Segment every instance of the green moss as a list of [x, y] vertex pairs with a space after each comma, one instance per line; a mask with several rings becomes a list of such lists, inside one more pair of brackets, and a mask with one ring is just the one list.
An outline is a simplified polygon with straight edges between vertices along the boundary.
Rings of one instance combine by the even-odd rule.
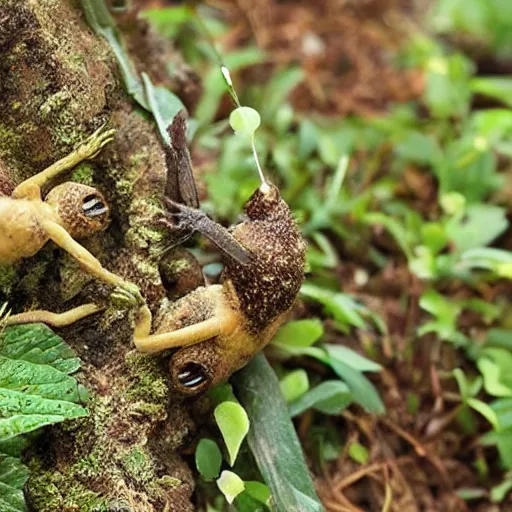
[[93, 166], [86, 162], [83, 162], [76, 167], [72, 173], [70, 177], [70, 181], [90, 186], [94, 186], [93, 173], [94, 175], [94, 170]]
[[48, 97], [45, 102], [41, 105], [39, 109], [43, 120], [44, 119], [53, 113], [60, 110], [64, 107], [70, 102], [71, 98], [70, 92], [65, 88]]
[[40, 468], [36, 467], [39, 464], [31, 464], [30, 467], [32, 475], [27, 482], [27, 489], [30, 496], [30, 501], [33, 508], [39, 512], [54, 512], [58, 511], [67, 512], [78, 510], [81, 512], [99, 512], [107, 509], [107, 501], [98, 494], [87, 489], [81, 482], [76, 479], [68, 477], [60, 473], [50, 471], [37, 474]]
[[128, 399], [133, 400], [142, 400], [147, 403], [159, 405], [166, 402], [169, 388], [166, 377], [161, 368], [157, 359], [142, 355], [137, 352], [130, 352], [125, 357], [125, 361], [128, 367], [130, 375], [135, 381], [129, 387], [126, 394]]
[[145, 483], [154, 479], [155, 475], [155, 466], [151, 456], [141, 447], [136, 447], [123, 456], [122, 461], [123, 466], [127, 473], [136, 481]]
[[11, 292], [12, 287], [15, 281], [17, 273], [15, 266], [8, 266], [0, 265], [0, 292], [8, 296]]

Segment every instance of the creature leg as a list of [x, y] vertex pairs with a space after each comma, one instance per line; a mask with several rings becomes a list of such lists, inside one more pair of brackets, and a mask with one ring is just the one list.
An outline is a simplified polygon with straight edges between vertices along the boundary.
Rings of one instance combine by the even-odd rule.
[[6, 319], [2, 321], [2, 324], [9, 325], [31, 323], [44, 323], [56, 327], [63, 327], [72, 324], [77, 321], [93, 314], [103, 309], [94, 304], [86, 304], [72, 309], [63, 313], [55, 313], [43, 310], [36, 310], [24, 313], [13, 315], [9, 315]]
[[33, 198], [29, 190], [34, 190], [34, 186], [42, 187], [50, 180], [60, 174], [72, 168], [84, 160], [95, 158], [104, 146], [113, 140], [114, 130], [105, 130], [103, 127], [98, 130], [75, 150], [71, 153], [36, 175], [26, 180], [16, 187], [13, 193], [13, 198]]
[[129, 293], [137, 302], [143, 303], [144, 301], [137, 286], [106, 270], [96, 258], [88, 251], [70, 236], [68, 232], [60, 225], [52, 221], [46, 221], [43, 225], [50, 239], [76, 259], [82, 267], [83, 267], [92, 275], [106, 282], [122, 289]]

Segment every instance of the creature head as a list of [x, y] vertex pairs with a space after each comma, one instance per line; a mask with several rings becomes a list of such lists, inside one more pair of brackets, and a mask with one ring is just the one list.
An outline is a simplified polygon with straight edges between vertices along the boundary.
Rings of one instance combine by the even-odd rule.
[[105, 228], [108, 223], [109, 217], [109, 208], [103, 196], [97, 189], [81, 184], [70, 182], [66, 182], [52, 189], [45, 199], [46, 203], [52, 207], [58, 216], [60, 223], [69, 233], [74, 238], [82, 238], [88, 236]]
[[269, 220], [273, 217], [279, 216], [279, 214], [285, 204], [281, 198], [278, 188], [274, 185], [269, 183], [264, 183], [255, 191], [247, 202], [244, 207], [245, 212], [250, 220]]

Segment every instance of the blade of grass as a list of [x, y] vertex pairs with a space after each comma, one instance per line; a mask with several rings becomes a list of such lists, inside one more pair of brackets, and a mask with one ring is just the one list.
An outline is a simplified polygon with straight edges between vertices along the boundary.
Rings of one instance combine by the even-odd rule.
[[288, 409], [281, 394], [277, 377], [263, 355], [261, 353], [231, 379], [236, 393], [249, 416], [251, 425], [247, 438], [259, 468], [272, 494], [275, 512], [288, 512], [294, 510], [306, 512], [323, 512], [324, 509], [316, 493], [302, 450], [301, 445], [289, 416]]

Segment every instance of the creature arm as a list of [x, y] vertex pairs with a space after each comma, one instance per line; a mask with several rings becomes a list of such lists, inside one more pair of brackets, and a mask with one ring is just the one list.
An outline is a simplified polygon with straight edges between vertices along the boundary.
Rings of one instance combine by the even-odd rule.
[[44, 228], [50, 239], [76, 259], [82, 267], [88, 271], [92, 275], [108, 283], [125, 290], [138, 301], [142, 302], [143, 300], [137, 287], [121, 278], [121, 277], [106, 270], [96, 258], [88, 251], [71, 237], [65, 229], [54, 221], [46, 220], [43, 224]]
[[21, 198], [32, 199], [40, 197], [40, 189], [50, 180], [62, 173], [72, 168], [84, 160], [95, 158], [104, 146], [113, 140], [114, 130], [108, 130], [104, 131], [103, 127], [98, 130], [75, 150], [71, 153], [53, 164], [41, 172], [26, 180], [16, 187], [13, 193], [13, 198]]
[[171, 217], [177, 218], [178, 222], [173, 228], [191, 233], [198, 232], [210, 239], [219, 249], [242, 265], [248, 264], [250, 260], [250, 252], [241, 245], [226, 228], [212, 220], [203, 212], [200, 210], [166, 199], [165, 202], [170, 209], [175, 211], [169, 213]]

